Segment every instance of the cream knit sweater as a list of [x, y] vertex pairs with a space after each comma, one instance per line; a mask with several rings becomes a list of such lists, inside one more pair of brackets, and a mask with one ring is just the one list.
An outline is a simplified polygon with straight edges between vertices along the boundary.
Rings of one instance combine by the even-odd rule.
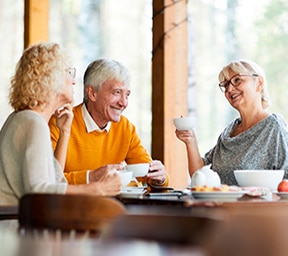
[[25, 110], [15, 113], [14, 111], [7, 119], [2, 128], [0, 134], [0, 205], [17, 205], [20, 197], [26, 193], [38, 192], [49, 193], [65, 193], [67, 188], [67, 183], [62, 170], [56, 159], [54, 158], [51, 144], [49, 128], [45, 120], [40, 115], [33, 111], [29, 110]]

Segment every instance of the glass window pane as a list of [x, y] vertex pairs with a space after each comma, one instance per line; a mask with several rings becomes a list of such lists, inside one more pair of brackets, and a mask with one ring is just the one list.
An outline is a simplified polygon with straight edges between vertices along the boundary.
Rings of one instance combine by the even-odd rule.
[[223, 66], [234, 59], [251, 59], [260, 65], [266, 73], [269, 93], [272, 100], [272, 105], [267, 111], [281, 113], [288, 121], [287, 94], [286, 89], [288, 81], [287, 68], [288, 17], [287, 13], [288, 7], [288, 2], [281, 0], [265, 0], [261, 1], [237, 0], [189, 0], [189, 38], [190, 52], [189, 59], [190, 65], [189, 70], [190, 75], [189, 79], [190, 87], [189, 95], [190, 99], [190, 113], [196, 115], [198, 140], [201, 154], [205, 153], [214, 146], [218, 137], [226, 125], [239, 115], [237, 111], [231, 107], [218, 87], [218, 73]]
[[23, 35], [24, 31], [23, 19], [24, 15], [24, 1], [2, 0], [0, 2], [0, 40], [1, 44], [0, 51], [1, 66], [0, 71], [1, 84], [0, 89], [0, 128], [11, 111], [11, 108], [8, 103], [8, 95], [9, 91], [10, 79], [14, 72], [15, 66], [23, 51], [24, 37]]

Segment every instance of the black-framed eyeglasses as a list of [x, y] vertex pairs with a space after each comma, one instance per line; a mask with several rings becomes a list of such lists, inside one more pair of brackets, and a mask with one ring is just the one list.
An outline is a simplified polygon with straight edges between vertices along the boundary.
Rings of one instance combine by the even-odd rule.
[[76, 75], [76, 68], [74, 67], [72, 68], [68, 68], [67, 70], [69, 75], [74, 79], [75, 79]]
[[234, 87], [238, 87], [241, 83], [243, 81], [242, 76], [258, 77], [258, 74], [250, 74], [244, 73], [240, 73], [231, 77], [228, 81], [224, 81], [219, 83], [219, 87], [222, 92], [226, 92], [230, 84]]

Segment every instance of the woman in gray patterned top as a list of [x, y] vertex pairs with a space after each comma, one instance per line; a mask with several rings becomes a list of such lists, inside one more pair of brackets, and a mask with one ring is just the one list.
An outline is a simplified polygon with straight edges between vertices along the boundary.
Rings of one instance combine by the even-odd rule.
[[269, 114], [266, 109], [270, 104], [264, 71], [258, 65], [252, 61], [237, 60], [230, 63], [222, 69], [218, 76], [220, 89], [224, 92], [226, 98], [232, 107], [238, 111], [240, 116], [231, 122], [220, 135], [216, 145], [202, 157], [200, 155], [195, 134], [193, 130], [187, 131], [175, 131], [177, 138], [184, 142], [186, 146], [188, 158], [188, 164], [190, 176], [197, 170], [206, 165], [211, 164], [211, 168], [219, 174], [222, 184], [237, 185], [233, 171], [237, 169], [248, 169], [252, 170], [263, 169], [284, 169], [286, 179], [288, 175], [288, 133], [285, 121], [281, 115], [273, 113]]

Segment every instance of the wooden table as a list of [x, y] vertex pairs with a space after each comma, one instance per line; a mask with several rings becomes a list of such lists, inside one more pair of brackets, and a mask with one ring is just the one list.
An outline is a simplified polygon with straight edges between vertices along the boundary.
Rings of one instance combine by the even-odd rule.
[[139, 214], [151, 214], [162, 209], [162, 214], [170, 211], [176, 214], [200, 215], [223, 219], [223, 224], [212, 230], [208, 240], [204, 241], [202, 245], [205, 250], [217, 256], [228, 255], [238, 256], [243, 255], [269, 255], [273, 256], [278, 255], [287, 255], [288, 251], [288, 239], [287, 235], [288, 229], [288, 200], [282, 200], [276, 195], [272, 194], [268, 197], [250, 197], [246, 196], [234, 201], [214, 201], [196, 200], [190, 197], [184, 199], [182, 198], [170, 200], [158, 201], [163, 206], [159, 207], [156, 199], [151, 199], [150, 204], [148, 198], [139, 198], [137, 202], [135, 198], [130, 200], [126, 198], [122, 201], [128, 208], [130, 213]]
[[[288, 226], [288, 200], [280, 200], [276, 195], [269, 199], [245, 197], [236, 201], [228, 202], [195, 200], [191, 197], [174, 199], [159, 199], [139, 198], [138, 201], [134, 198], [130, 200], [126, 197], [124, 201], [128, 212], [126, 218], [113, 223], [114, 227], [119, 226], [132, 232], [132, 237], [110, 237], [109, 232], [101, 239], [49, 239], [21, 236], [17, 231], [17, 220], [0, 221], [0, 255], [93, 255], [97, 254], [102, 256], [109, 255], [172, 255], [209, 255], [260, 256], [286, 256], [288, 251], [288, 240], [287, 236]], [[199, 228], [193, 226], [191, 221], [193, 216], [200, 216], [218, 220], [220, 225], [206, 225], [205, 232], [200, 233]], [[200, 238], [197, 242], [190, 243], [187, 236]], [[141, 216], [140, 222], [136, 215]]]
[[[186, 244], [185, 246], [178, 244], [167, 244], [154, 241], [139, 240], [135, 239], [119, 240], [102, 240], [104, 239], [78, 238], [62, 239], [58, 237], [29, 236], [25, 235], [25, 236], [19, 234], [17, 230], [6, 228], [0, 225], [0, 255], [11, 256], [21, 256], [25, 255], [34, 256], [60, 256], [64, 255], [75, 256], [92, 256], [96, 255], [107, 256], [144, 256], [148, 255], [157, 256], [163, 256], [170, 255], [168, 256], [190, 255], [205, 256], [206, 254], [202, 249], [192, 245]], [[8, 220], [11, 222], [15, 222], [17, 220]]]

